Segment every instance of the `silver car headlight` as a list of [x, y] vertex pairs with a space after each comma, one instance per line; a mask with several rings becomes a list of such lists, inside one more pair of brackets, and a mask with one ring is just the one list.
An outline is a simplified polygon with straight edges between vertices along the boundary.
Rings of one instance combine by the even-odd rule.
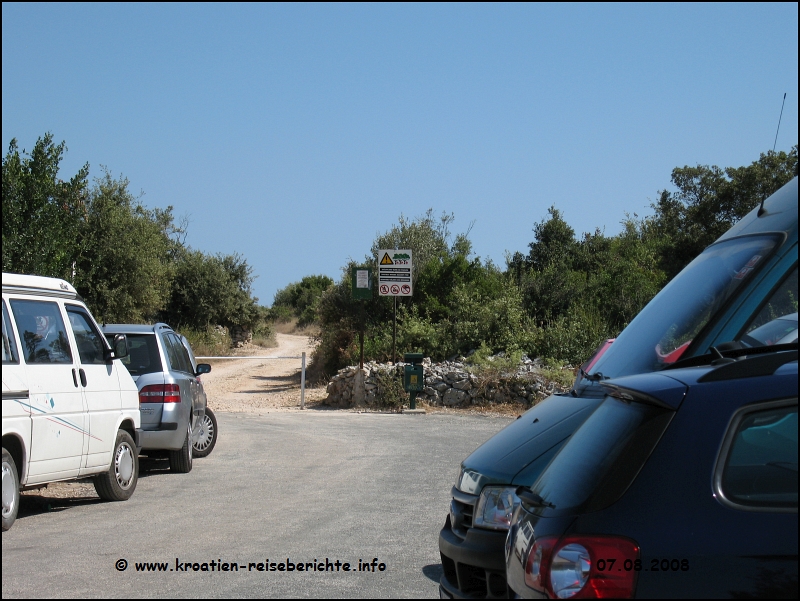
[[513, 513], [520, 501], [515, 492], [516, 487], [486, 486], [482, 490], [479, 498], [473, 523], [477, 527], [499, 530], [509, 530]]

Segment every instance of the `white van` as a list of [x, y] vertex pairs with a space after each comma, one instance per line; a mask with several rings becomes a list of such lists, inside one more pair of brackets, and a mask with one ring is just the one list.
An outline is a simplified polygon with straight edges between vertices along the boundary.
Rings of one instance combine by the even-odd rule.
[[21, 490], [38, 487], [51, 482], [92, 476], [98, 495], [105, 500], [119, 501], [128, 499], [134, 492], [138, 477], [138, 451], [140, 436], [139, 390], [126, 368], [114, 360], [127, 355], [127, 340], [123, 334], [115, 338], [112, 349], [73, 286], [61, 279], [2, 273], [2, 529], [7, 531], [16, 520]]

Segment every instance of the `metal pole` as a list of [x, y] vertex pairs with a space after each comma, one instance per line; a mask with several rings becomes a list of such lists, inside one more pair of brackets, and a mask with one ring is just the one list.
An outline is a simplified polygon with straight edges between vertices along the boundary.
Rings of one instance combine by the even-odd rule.
[[393, 332], [393, 364], [397, 364], [396, 357], [396, 323], [397, 301], [397, 296], [394, 296], [394, 309]]
[[364, 347], [365, 325], [365, 313], [364, 306], [363, 302], [360, 302], [361, 316], [360, 330], [359, 334], [360, 340], [360, 369], [363, 369], [364, 365]]
[[301, 407], [300, 405], [301, 410], [304, 410], [305, 386], [306, 364], [306, 354], [304, 351], [302, 354], [302, 361], [301, 384]]

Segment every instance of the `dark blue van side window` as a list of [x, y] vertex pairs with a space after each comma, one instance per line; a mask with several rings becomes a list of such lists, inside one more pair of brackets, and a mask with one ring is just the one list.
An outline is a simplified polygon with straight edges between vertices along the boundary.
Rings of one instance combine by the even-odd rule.
[[796, 264], [793, 269], [775, 290], [765, 304], [750, 323], [745, 327], [744, 332], [739, 339], [749, 346], [759, 346], [797, 342], [798, 284], [798, 270]]
[[727, 500], [738, 505], [752, 507], [775, 508], [798, 508], [798, 409], [796, 404], [747, 413], [738, 422], [727, 457], [721, 480], [721, 489]]

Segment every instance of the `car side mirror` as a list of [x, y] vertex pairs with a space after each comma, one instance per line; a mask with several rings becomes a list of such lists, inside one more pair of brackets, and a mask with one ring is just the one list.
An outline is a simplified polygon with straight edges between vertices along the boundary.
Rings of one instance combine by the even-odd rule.
[[129, 351], [127, 342], [127, 338], [125, 334], [115, 334], [112, 344], [112, 350], [107, 352], [106, 361], [110, 361], [114, 359], [119, 359], [129, 355]]
[[203, 374], [210, 373], [211, 369], [211, 365], [209, 364], [202, 363], [197, 365], [195, 376], [199, 376]]

